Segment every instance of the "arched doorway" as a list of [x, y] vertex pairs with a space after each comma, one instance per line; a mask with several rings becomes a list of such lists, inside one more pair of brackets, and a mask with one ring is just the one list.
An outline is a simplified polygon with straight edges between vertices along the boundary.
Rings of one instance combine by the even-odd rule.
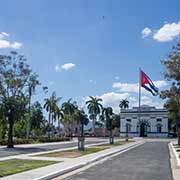
[[145, 123], [141, 123], [140, 126], [140, 137], [147, 137], [147, 124]]
[[139, 132], [139, 136], [142, 137], [147, 137], [148, 136], [148, 132], [150, 132], [150, 126], [151, 128], [149, 121], [147, 120], [140, 120], [137, 125], [137, 131]]

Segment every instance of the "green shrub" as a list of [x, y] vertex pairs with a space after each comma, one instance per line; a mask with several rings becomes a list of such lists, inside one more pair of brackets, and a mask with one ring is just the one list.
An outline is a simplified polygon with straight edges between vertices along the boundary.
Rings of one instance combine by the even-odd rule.
[[[52, 138], [44, 137], [39, 137], [35, 139], [25, 139], [17, 138], [13, 138], [13, 141], [15, 145], [22, 144], [28, 144], [39, 143], [54, 142], [70, 141], [72, 139], [69, 137], [50, 137]], [[0, 145], [7, 145], [7, 139], [2, 140], [1, 138], [0, 140]]]
[[49, 137], [51, 138], [47, 137], [38, 137], [37, 141], [44, 143], [47, 142], [60, 142], [65, 141], [69, 141], [72, 139], [69, 137]]
[[[33, 140], [31, 139], [23, 139], [17, 138], [13, 138], [14, 145], [15, 144], [29, 144], [33, 143]], [[0, 145], [7, 145], [7, 141], [8, 143], [7, 139], [3, 139], [5, 140], [0, 140]]]

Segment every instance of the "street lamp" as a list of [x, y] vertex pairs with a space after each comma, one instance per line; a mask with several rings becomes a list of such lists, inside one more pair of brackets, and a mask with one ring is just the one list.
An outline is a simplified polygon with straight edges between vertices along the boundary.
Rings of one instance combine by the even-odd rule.
[[129, 130], [129, 125], [130, 124], [126, 123], [126, 141], [128, 141], [129, 135], [128, 136]]
[[81, 120], [80, 125], [80, 136], [78, 138], [78, 150], [83, 151], [85, 150], [84, 145], [84, 139], [85, 141], [84, 134], [84, 124]]
[[114, 144], [114, 137], [112, 133], [112, 123], [113, 115], [110, 115], [110, 120], [109, 118], [110, 124], [109, 123], [110, 127], [109, 126], [110, 130], [109, 143], [112, 144]]

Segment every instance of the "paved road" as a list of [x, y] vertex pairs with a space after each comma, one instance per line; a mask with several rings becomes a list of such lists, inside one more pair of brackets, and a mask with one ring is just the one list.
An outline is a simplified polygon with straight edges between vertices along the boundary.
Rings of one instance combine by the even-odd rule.
[[[33, 147], [16, 147], [11, 149], [9, 148], [0, 148], [0, 157], [4, 157], [16, 155], [23, 154], [34, 153], [39, 152], [43, 152], [53, 150], [65, 148], [75, 147], [77, 146], [77, 142], [71, 142], [73, 143], [61, 144], [53, 144], [45, 145], [34, 147], [34, 144]], [[98, 143], [106, 141], [106, 139], [97, 140], [96, 137], [93, 141], [92, 137], [89, 141], [87, 138], [86, 143], [87, 144], [91, 144]]]
[[112, 159], [108, 160], [101, 164], [98, 164], [76, 175], [63, 179], [64, 180], [172, 180], [170, 167], [169, 160], [169, 155], [167, 142], [148, 142], [138, 147], [122, 154], [112, 158]]

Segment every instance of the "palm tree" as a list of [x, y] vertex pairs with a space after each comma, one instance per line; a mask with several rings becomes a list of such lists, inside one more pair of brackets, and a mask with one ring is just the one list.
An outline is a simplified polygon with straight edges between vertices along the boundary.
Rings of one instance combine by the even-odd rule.
[[128, 109], [129, 107], [129, 101], [126, 99], [124, 99], [120, 101], [119, 107], [122, 109]]
[[56, 92], [53, 92], [50, 98], [46, 98], [45, 101], [44, 108], [45, 108], [48, 113], [49, 111], [49, 116], [48, 120], [49, 124], [49, 131], [48, 135], [50, 138], [50, 126], [53, 125], [54, 120], [56, 116], [55, 115], [57, 111], [58, 102], [62, 99], [62, 97], [58, 97], [56, 96]]
[[[129, 101], [127, 99], [123, 99], [122, 101], [121, 99], [119, 106], [121, 110], [124, 109], [128, 109], [129, 107]], [[126, 141], [128, 141], [128, 128], [126, 128]]]
[[[83, 129], [82, 129], [84, 126], [85, 124], [86, 126], [89, 122], [88, 116], [86, 114], [83, 109], [79, 110], [81, 109], [77, 108], [74, 113], [73, 116], [74, 119], [79, 128], [79, 131], [78, 132], [80, 136], [83, 136]], [[83, 127], [82, 126], [83, 123]]]
[[89, 96], [90, 100], [86, 101], [87, 106], [89, 114], [90, 114], [90, 119], [94, 120], [93, 121], [93, 125], [92, 123], [93, 127], [92, 131], [93, 129], [93, 134], [95, 134], [95, 125], [97, 117], [97, 114], [98, 116], [101, 112], [101, 111], [103, 108], [102, 104], [99, 102], [102, 102], [102, 99], [101, 98], [97, 98], [92, 96]]
[[77, 118], [78, 122], [79, 128], [80, 129], [78, 141], [78, 150], [83, 151], [85, 150], [84, 145], [84, 125], [86, 125], [90, 122], [89, 121], [88, 117], [83, 110], [79, 110], [78, 108], [77, 113], [78, 120]]
[[37, 74], [34, 74], [30, 76], [28, 86], [28, 96], [29, 94], [28, 101], [29, 101], [28, 104], [29, 104], [28, 111], [29, 115], [27, 125], [27, 132], [26, 137], [28, 140], [29, 136], [31, 127], [29, 126], [31, 126], [30, 122], [31, 116], [31, 99], [33, 94], [34, 94], [36, 86], [40, 84], [37, 78], [38, 77]]
[[73, 129], [73, 122], [74, 124], [73, 119], [74, 121], [73, 116], [73, 115], [77, 107], [76, 102], [72, 102], [71, 103], [72, 99], [67, 100], [69, 101], [63, 103], [62, 106], [62, 108], [61, 108], [63, 112], [65, 115], [64, 122], [68, 124], [68, 126], [70, 125], [71, 127], [68, 127], [70, 134], [71, 138], [72, 137]]
[[103, 108], [102, 114], [101, 117], [104, 121], [106, 125], [106, 127], [109, 131], [109, 135], [110, 143], [111, 144], [115, 143], [113, 141], [112, 131], [113, 129], [112, 125], [113, 117], [114, 116], [112, 107], [106, 107], [108, 108]]
[[60, 134], [60, 124], [61, 122], [64, 118], [64, 114], [62, 110], [62, 109], [57, 106], [56, 105], [56, 109], [54, 113], [53, 114], [55, 122], [57, 120], [58, 120], [58, 124], [59, 136]]

